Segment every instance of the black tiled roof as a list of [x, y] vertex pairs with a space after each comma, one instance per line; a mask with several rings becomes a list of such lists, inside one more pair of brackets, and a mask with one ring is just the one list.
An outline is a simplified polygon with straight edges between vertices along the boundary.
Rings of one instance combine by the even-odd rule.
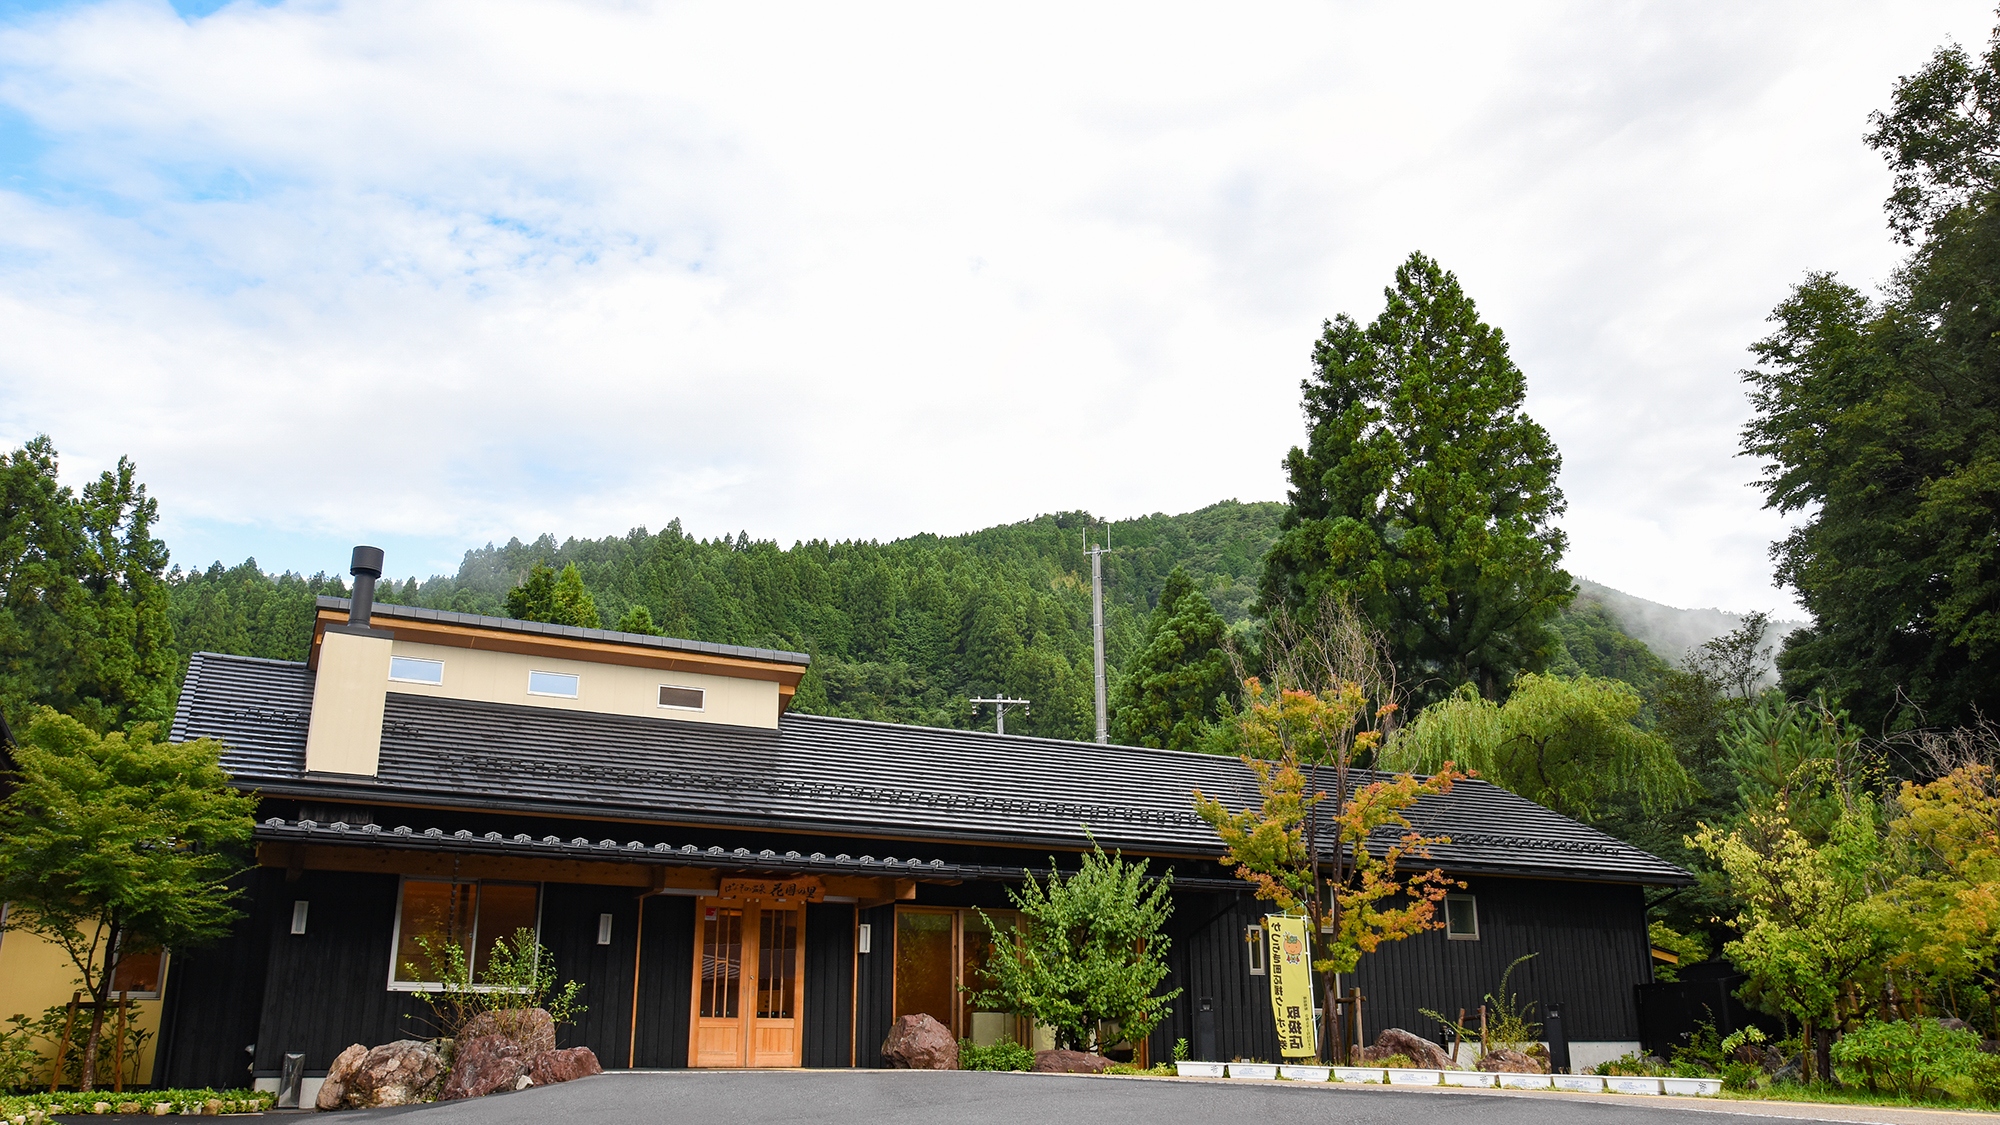
[[[701, 642], [674, 638], [495, 617], [374, 602], [370, 619], [388, 619], [383, 626], [392, 630], [397, 619], [430, 621], [511, 632], [610, 642], [760, 661], [804, 665], [811, 661], [808, 654], [779, 650]], [[317, 608], [345, 611], [351, 608], [351, 599], [326, 596], [316, 598]]]
[[[304, 746], [313, 675], [300, 664], [196, 654], [173, 728], [175, 738], [214, 737], [232, 746], [223, 761], [240, 784], [278, 795], [477, 808], [643, 822], [839, 833], [890, 838], [1075, 848], [1085, 846], [1085, 828], [1103, 845], [1141, 854], [1215, 856], [1221, 850], [1211, 831], [1192, 813], [1191, 792], [1197, 788], [1238, 808], [1256, 800], [1255, 777], [1234, 758], [793, 714], [774, 730], [737, 727], [388, 693], [378, 777], [355, 783], [304, 775]], [[1421, 831], [1453, 837], [1431, 853], [1447, 871], [1664, 884], [1692, 883], [1687, 871], [1491, 784], [1474, 780], [1420, 803], [1411, 816]]]

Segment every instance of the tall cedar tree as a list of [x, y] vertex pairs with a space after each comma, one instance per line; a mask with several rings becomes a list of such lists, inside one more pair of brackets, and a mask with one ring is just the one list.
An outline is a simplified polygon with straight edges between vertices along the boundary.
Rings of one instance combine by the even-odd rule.
[[1914, 248], [1878, 304], [1826, 273], [1812, 273], [1772, 315], [1777, 331], [1753, 347], [1760, 364], [1745, 374], [1757, 414], [1743, 432], [1743, 451], [1764, 461], [1767, 506], [1808, 515], [1773, 551], [1779, 580], [1795, 589], [1813, 624], [1789, 637], [1778, 661], [1787, 691], [1836, 697], [1870, 729], [1963, 725], [2000, 707], [2000, 326], [2000, 34], [1977, 62], [1955, 45], [1939, 50], [1924, 70], [1897, 83], [1889, 112], [1875, 114], [1869, 143], [1886, 157], [1897, 177], [1887, 208], [1894, 236]]
[[1183, 568], [1176, 567], [1170, 574], [1147, 626], [1145, 644], [1129, 663], [1113, 697], [1112, 739], [1125, 744], [1177, 750], [1197, 750], [1212, 724], [1229, 711], [1233, 672], [1223, 647], [1228, 625]]
[[176, 662], [164, 572], [168, 557], [164, 544], [150, 534], [158, 512], [128, 459], [84, 486], [81, 495], [58, 483], [58, 453], [44, 434], [0, 459], [0, 706], [17, 723], [35, 706], [51, 706], [101, 731], [144, 720], [163, 721], [170, 715]]
[[[87, 992], [105, 1002], [122, 952], [151, 948], [187, 949], [221, 938], [237, 916], [228, 882], [243, 866], [241, 853], [251, 835], [256, 798], [230, 789], [218, 761], [221, 745], [209, 740], [165, 744], [153, 723], [136, 724], [128, 733], [100, 734], [73, 718], [40, 707], [31, 714], [13, 751], [17, 771], [7, 779], [13, 789], [0, 808], [0, 900], [9, 902], [8, 926], [42, 936], [68, 953]], [[84, 1038], [83, 1089], [92, 1086], [104, 1009], [99, 1007]]]
[[506, 602], [509, 615], [516, 619], [595, 629], [603, 627], [593, 596], [587, 591], [575, 563], [566, 564], [559, 575], [550, 567], [537, 562], [522, 584], [509, 591]]
[[1286, 457], [1290, 506], [1264, 566], [1260, 593], [1266, 609], [1308, 607], [1330, 594], [1352, 600], [1390, 642], [1396, 664], [1412, 679], [1415, 702], [1429, 702], [1470, 681], [1488, 699], [1499, 696], [1518, 672], [1543, 670], [1561, 647], [1549, 624], [1574, 595], [1574, 583], [1559, 565], [1567, 540], [1551, 522], [1565, 507], [1555, 480], [1561, 460], [1548, 434], [1522, 411], [1526, 379], [1509, 357], [1502, 332], [1484, 323], [1454, 276], [1418, 252], [1398, 269], [1383, 313], [1365, 329], [1344, 314], [1326, 325], [1313, 353], [1314, 375], [1302, 383], [1311, 439]]

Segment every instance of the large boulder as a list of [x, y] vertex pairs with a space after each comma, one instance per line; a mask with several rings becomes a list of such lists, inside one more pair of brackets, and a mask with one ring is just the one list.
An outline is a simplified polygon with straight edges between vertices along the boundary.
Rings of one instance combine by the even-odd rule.
[[950, 1032], [931, 1016], [918, 1014], [899, 1017], [882, 1044], [881, 1057], [891, 1068], [953, 1070], [958, 1067], [958, 1046]]
[[500, 1035], [518, 1044], [530, 1058], [557, 1048], [554, 1020], [546, 1010], [536, 1008], [488, 1011], [477, 1014], [462, 1027], [457, 1038], [461, 1041], [494, 1035]]
[[568, 1049], [546, 1051], [535, 1057], [529, 1069], [529, 1075], [534, 1085], [547, 1085], [603, 1073], [603, 1068], [591, 1049], [583, 1046]]
[[356, 1069], [369, 1052], [365, 1045], [356, 1043], [342, 1051], [333, 1062], [318, 1092], [315, 1104], [317, 1109], [330, 1111], [339, 1109], [347, 1091], [347, 1085]]
[[1543, 1067], [1537, 1059], [1517, 1051], [1506, 1049], [1499, 1049], [1490, 1052], [1480, 1058], [1475, 1066], [1478, 1070], [1490, 1072], [1539, 1074], [1545, 1072]]
[[1372, 1047], [1364, 1049], [1362, 1053], [1364, 1061], [1372, 1063], [1396, 1055], [1402, 1055], [1410, 1059], [1413, 1067], [1421, 1069], [1450, 1069], [1449, 1055], [1437, 1044], [1400, 1028], [1388, 1028], [1381, 1033]]
[[1096, 1074], [1101, 1073], [1113, 1063], [1110, 1059], [1091, 1053], [1067, 1050], [1045, 1050], [1036, 1052], [1031, 1070], [1037, 1073], [1075, 1073]]
[[[328, 1106], [326, 1087], [334, 1084], [332, 1070], [316, 1102], [319, 1107], [355, 1109], [407, 1105], [425, 1101], [433, 1094], [444, 1071], [443, 1059], [437, 1044], [419, 1040], [401, 1040], [371, 1048], [342, 1075], [334, 1105]], [[341, 1057], [347, 1058], [355, 1050], [351, 1046]]]
[[452, 1069], [441, 1095], [442, 1101], [484, 1096], [494, 1092], [519, 1088], [537, 1056], [526, 1052], [520, 1043], [500, 1034], [489, 1034], [472, 1038], [460, 1037], [456, 1042]]

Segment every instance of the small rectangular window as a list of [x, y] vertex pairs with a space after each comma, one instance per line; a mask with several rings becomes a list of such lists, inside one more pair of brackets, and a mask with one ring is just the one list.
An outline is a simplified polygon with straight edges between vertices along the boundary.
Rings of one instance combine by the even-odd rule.
[[158, 946], [121, 953], [110, 988], [114, 994], [124, 992], [131, 998], [145, 999], [159, 997], [164, 955]]
[[578, 675], [539, 671], [530, 671], [528, 694], [574, 698], [578, 698], [579, 679]]
[[437, 660], [397, 656], [392, 656], [389, 677], [392, 681], [437, 685], [442, 683], [443, 661]]
[[1264, 928], [1259, 925], [1245, 927], [1245, 940], [1248, 953], [1248, 974], [1254, 976], [1267, 975], [1266, 964], [1266, 946]]
[[1447, 895], [1445, 900], [1447, 937], [1453, 940], [1477, 940], [1479, 936], [1475, 895]]
[[703, 689], [661, 685], [659, 689], [659, 706], [668, 708], [694, 710], [703, 710], [705, 693]]

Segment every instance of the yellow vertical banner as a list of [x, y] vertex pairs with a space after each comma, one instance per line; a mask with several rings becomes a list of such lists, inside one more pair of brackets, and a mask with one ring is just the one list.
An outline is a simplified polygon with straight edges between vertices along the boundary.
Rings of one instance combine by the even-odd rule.
[[1267, 970], [1273, 1012], [1282, 1056], [1286, 1058], [1317, 1057], [1318, 1050], [1313, 1012], [1313, 990], [1307, 918], [1270, 915], [1264, 919], [1268, 947]]

